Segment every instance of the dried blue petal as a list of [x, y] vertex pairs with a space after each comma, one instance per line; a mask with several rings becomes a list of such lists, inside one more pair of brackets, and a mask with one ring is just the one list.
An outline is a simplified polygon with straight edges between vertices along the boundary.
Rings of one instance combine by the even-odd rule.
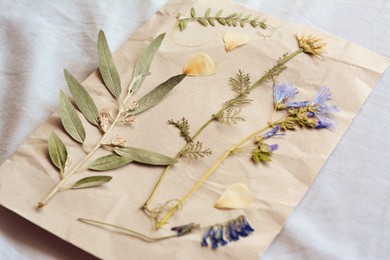
[[229, 241], [236, 241], [240, 238], [239, 237], [235, 230], [234, 226], [234, 222], [230, 222], [227, 226], [227, 236]]
[[251, 232], [255, 231], [254, 230], [250, 225], [246, 219], [245, 216], [240, 216], [240, 220], [243, 226], [246, 231], [251, 233]]
[[269, 152], [272, 152], [278, 149], [278, 144], [273, 144], [269, 145]]
[[210, 233], [212, 229], [212, 227], [210, 227], [210, 229], [209, 227], [203, 235], [201, 245], [202, 247], [206, 247], [208, 246], [207, 239], [210, 235]]
[[[262, 136], [264, 137], [262, 138], [266, 139], [270, 138], [276, 135], [277, 135], [277, 134], [277, 133], [280, 129], [280, 126], [278, 125], [276, 126]], [[282, 135], [284, 134], [279, 134], [278, 135]]]
[[236, 231], [239, 236], [243, 237], [247, 237], [248, 235], [245, 230], [243, 226], [240, 222], [238, 218], [237, 220], [234, 221], [234, 226]]
[[179, 237], [180, 236], [181, 236], [189, 233], [193, 231], [193, 229], [198, 228], [199, 226], [199, 225], [194, 223], [190, 223], [185, 225], [173, 227], [171, 229], [172, 231], [176, 231]]
[[218, 247], [217, 229], [218, 228], [214, 227], [211, 230], [210, 235], [210, 239], [212, 244], [212, 248], [215, 249]]
[[281, 84], [276, 84], [274, 87], [274, 102], [277, 109], [280, 109], [285, 108], [285, 104], [290, 100], [294, 98], [297, 93], [298, 95], [298, 90], [291, 85], [288, 85], [284, 83]]
[[223, 239], [224, 232], [224, 228], [223, 225], [219, 225], [218, 234], [217, 233], [218, 240], [220, 244], [220, 245], [225, 246], [228, 242]]

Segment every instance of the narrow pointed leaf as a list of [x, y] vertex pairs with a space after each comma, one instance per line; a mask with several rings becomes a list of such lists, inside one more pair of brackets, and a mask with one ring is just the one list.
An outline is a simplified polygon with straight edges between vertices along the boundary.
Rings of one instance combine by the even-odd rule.
[[60, 94], [60, 115], [61, 121], [67, 133], [75, 140], [81, 143], [83, 143], [85, 139], [86, 136], [84, 128], [75, 108], [66, 96], [64, 92], [61, 89]]
[[209, 17], [209, 16], [211, 12], [211, 8], [208, 8], [205, 13], [205, 17]]
[[[141, 85], [145, 77], [143, 76], [149, 74], [150, 67], [154, 57], [163, 40], [165, 36], [165, 32], [156, 37], [146, 48], [139, 57], [137, 61], [132, 75], [133, 79], [140, 77], [132, 87], [131, 91], [136, 92]], [[184, 25], [183, 29], [184, 29], [186, 24], [182, 24]]]
[[92, 98], [83, 86], [65, 69], [64, 72], [68, 87], [75, 101], [77, 106], [86, 119], [92, 124], [94, 125], [98, 125], [99, 124], [98, 117], [99, 112]]
[[65, 146], [59, 137], [53, 132], [52, 132], [49, 139], [48, 147], [49, 153], [51, 160], [55, 166], [61, 170], [63, 170], [65, 166], [67, 159], [68, 155], [67, 150]]
[[73, 189], [77, 189], [94, 187], [99, 186], [110, 181], [113, 178], [110, 176], [90, 176], [92, 177], [87, 177], [80, 180], [73, 184], [71, 188]]
[[118, 97], [121, 93], [121, 83], [119, 75], [116, 67], [110, 50], [104, 33], [101, 29], [98, 36], [98, 48], [99, 70], [106, 86], [110, 92], [113, 96]]
[[112, 155], [105, 156], [97, 159], [93, 162], [92, 163], [89, 167], [90, 170], [101, 171], [110, 170], [115, 169], [130, 163], [133, 161], [131, 158], [123, 157], [116, 154], [112, 154]]
[[190, 11], [191, 17], [195, 17], [196, 16], [196, 12], [194, 8], [192, 7]]
[[221, 13], [222, 15], [223, 10], [221, 9], [216, 13], [215, 17], [220, 17]]
[[129, 158], [137, 162], [150, 165], [154, 165], [159, 166], [169, 165], [173, 164], [177, 162], [177, 160], [169, 157], [162, 154], [147, 150], [139, 148], [130, 147], [127, 147], [123, 148], [115, 148], [115, 151], [118, 155]]
[[162, 83], [155, 88], [144, 96], [137, 102], [138, 106], [135, 110], [131, 111], [132, 116], [133, 115], [138, 114], [154, 106], [160, 102], [161, 102], [164, 97], [176, 86], [184, 79], [186, 75], [185, 74], [181, 74], [172, 77], [166, 81]]

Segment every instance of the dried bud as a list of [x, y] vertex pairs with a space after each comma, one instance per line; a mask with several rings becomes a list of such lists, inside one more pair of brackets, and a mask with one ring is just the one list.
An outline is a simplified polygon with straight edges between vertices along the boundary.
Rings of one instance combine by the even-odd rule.
[[323, 52], [326, 45], [326, 43], [322, 39], [315, 36], [311, 34], [309, 35], [301, 35], [299, 32], [296, 36], [299, 44], [299, 47], [302, 48], [305, 53], [308, 53], [321, 58], [321, 56], [320, 56]]

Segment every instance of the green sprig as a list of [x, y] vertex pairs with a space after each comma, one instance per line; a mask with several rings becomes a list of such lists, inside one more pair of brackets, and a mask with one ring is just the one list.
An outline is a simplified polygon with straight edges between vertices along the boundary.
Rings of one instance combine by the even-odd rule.
[[231, 26], [235, 27], [239, 25], [239, 26], [244, 27], [248, 24], [255, 28], [267, 29], [274, 28], [268, 25], [266, 19], [260, 19], [260, 17], [254, 17], [253, 19], [251, 14], [245, 15], [242, 13], [231, 13], [225, 16], [221, 16], [224, 10], [220, 9], [214, 16], [210, 16], [212, 10], [209, 8], [206, 10], [204, 16], [197, 16], [196, 10], [192, 7], [190, 11], [190, 17], [181, 18], [179, 13], [177, 17], [178, 23], [180, 30], [184, 30], [187, 26], [189, 22], [195, 21], [199, 23], [204, 26], [208, 26], [209, 25], [214, 27], [217, 23], [224, 26]]

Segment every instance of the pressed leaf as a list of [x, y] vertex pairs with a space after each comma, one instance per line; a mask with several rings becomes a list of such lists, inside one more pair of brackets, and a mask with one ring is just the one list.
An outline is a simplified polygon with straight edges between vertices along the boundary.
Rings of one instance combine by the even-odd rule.
[[[149, 44], [138, 58], [132, 75], [133, 79], [140, 77], [132, 87], [131, 91], [136, 92], [142, 83], [145, 77], [143, 76], [149, 74], [150, 67], [154, 57], [163, 40], [165, 36], [165, 33], [158, 35], [150, 44]], [[184, 30], [186, 26], [187, 21], [186, 23], [185, 21], [182, 25]]]
[[194, 8], [192, 7], [190, 12], [191, 16], [191, 17], [195, 17], [196, 16], [196, 12]]
[[218, 18], [217, 21], [222, 25], [226, 25], [226, 20], [223, 18]]
[[197, 21], [204, 26], [207, 26], [208, 24], [206, 19], [202, 18], [201, 18]]
[[67, 159], [68, 153], [67, 155], [67, 150], [65, 146], [59, 137], [53, 132], [52, 132], [49, 139], [48, 149], [51, 160], [55, 166], [61, 170], [63, 170], [65, 166]]
[[92, 124], [94, 125], [98, 125], [99, 124], [98, 117], [99, 112], [92, 98], [83, 86], [65, 69], [64, 72], [68, 87], [75, 101], [77, 106], [86, 119]]
[[211, 26], [215, 26], [215, 23], [213, 19], [211, 18], [209, 18], [208, 21], [209, 22]]
[[215, 17], [220, 17], [221, 13], [222, 15], [223, 10], [221, 9], [216, 13]]
[[110, 50], [104, 33], [101, 29], [98, 36], [98, 48], [99, 70], [105, 84], [108, 89], [113, 96], [118, 97], [121, 93], [121, 83], [119, 75], [116, 67]]
[[211, 12], [211, 8], [208, 8], [205, 13], [205, 17], [209, 17], [209, 16]]
[[102, 171], [115, 169], [130, 163], [133, 161], [131, 158], [123, 157], [116, 154], [112, 154], [107, 156], [101, 157], [95, 160], [89, 167], [89, 169], [97, 171]]
[[184, 79], [186, 75], [185, 74], [181, 74], [172, 77], [163, 83], [159, 85], [140, 99], [140, 100], [137, 101], [138, 106], [135, 110], [131, 111], [132, 116], [133, 115], [138, 114], [154, 106], [160, 102], [168, 93]]
[[81, 143], [83, 143], [85, 139], [86, 136], [84, 128], [75, 108], [74, 107], [61, 89], [60, 94], [60, 115], [61, 121], [67, 133], [75, 140]]
[[130, 147], [127, 147], [123, 148], [115, 148], [115, 151], [118, 155], [129, 158], [137, 162], [150, 165], [155, 165], [160, 166], [169, 165], [173, 164], [177, 162], [177, 160], [159, 153], [139, 148]]
[[92, 177], [87, 177], [80, 180], [73, 184], [71, 188], [74, 189], [78, 189], [94, 187], [99, 186], [110, 181], [113, 178], [110, 176], [90, 176]]

